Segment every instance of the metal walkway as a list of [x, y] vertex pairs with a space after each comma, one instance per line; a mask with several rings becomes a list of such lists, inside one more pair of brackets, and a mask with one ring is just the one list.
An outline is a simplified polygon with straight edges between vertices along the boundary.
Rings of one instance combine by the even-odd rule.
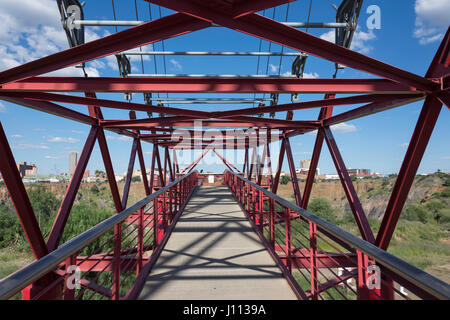
[[295, 295], [285, 279], [254, 231], [226, 186], [214, 187], [199, 187], [187, 205], [165, 247], [143, 287], [138, 299], [275, 299], [296, 299]]

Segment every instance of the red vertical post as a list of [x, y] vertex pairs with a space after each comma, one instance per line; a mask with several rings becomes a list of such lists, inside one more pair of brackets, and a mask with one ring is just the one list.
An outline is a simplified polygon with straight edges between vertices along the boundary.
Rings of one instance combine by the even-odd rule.
[[[68, 272], [69, 267], [72, 266], [76, 265], [76, 258], [77, 254], [74, 254], [67, 258], [65, 262], [65, 269], [66, 273], [64, 283], [64, 300], [74, 300], [75, 298], [75, 290], [76, 290], [75, 286], [70, 288], [68, 287], [69, 280], [71, 276]], [[72, 284], [75, 285], [77, 284]]]
[[358, 278], [357, 299], [360, 300], [367, 300], [369, 299], [369, 295], [367, 285], [367, 276], [366, 272], [368, 265], [368, 257], [364, 254], [361, 251], [357, 250], [358, 273]]
[[291, 252], [291, 237], [290, 216], [290, 212], [288, 208], [285, 208], [285, 215], [284, 213], [285, 219], [285, 241], [286, 263], [287, 269], [288, 269], [290, 273], [292, 273]]
[[269, 219], [270, 217], [269, 226], [269, 241], [272, 247], [273, 248], [274, 248], [275, 242], [275, 201], [273, 198], [269, 198]]
[[264, 199], [263, 191], [259, 190], [259, 198], [258, 196], [259, 204], [259, 223], [260, 231], [263, 232], [264, 214], [264, 205], [263, 207]]
[[153, 216], [154, 214], [153, 221], [153, 250], [155, 250], [158, 244], [159, 237], [158, 236], [159, 233], [158, 228], [158, 197], [155, 197], [153, 201]]
[[317, 227], [315, 223], [309, 222], [310, 249], [310, 258], [311, 280], [311, 297], [314, 301], [318, 299], [318, 280], [317, 267], [318, 269], [317, 262]]
[[144, 211], [141, 207], [138, 211], [139, 216], [138, 227], [138, 233], [137, 254], [137, 261], [138, 259], [136, 274], [137, 275], [141, 272], [143, 264], [143, 232], [144, 234], [143, 219]]
[[114, 228], [114, 258], [112, 266], [113, 268], [113, 277], [112, 298], [114, 300], [120, 300], [120, 285], [121, 263], [121, 251], [122, 223], [117, 223]]

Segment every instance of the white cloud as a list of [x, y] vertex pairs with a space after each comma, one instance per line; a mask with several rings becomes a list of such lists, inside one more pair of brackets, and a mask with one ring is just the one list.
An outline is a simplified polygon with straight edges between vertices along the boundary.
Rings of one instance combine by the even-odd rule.
[[[63, 50], [69, 47], [66, 36], [61, 24], [59, 11], [55, 0], [42, 0], [38, 1], [30, 0], [22, 0], [19, 7], [16, 0], [2, 0], [0, 3], [0, 21], [2, 21], [2, 28], [0, 28], [0, 70], [8, 69], [40, 58]], [[68, 76], [83, 76], [82, 69], [71, 67], [50, 73], [47, 75]], [[94, 32], [92, 28], [85, 29], [85, 36], [86, 42], [97, 39], [101, 36]], [[86, 70], [89, 76], [100, 76], [95, 66], [88, 66]]]
[[319, 74], [315, 72], [311, 73], [304, 73], [303, 76], [304, 78], [308, 78], [312, 79], [319, 78]]
[[419, 39], [419, 43], [423, 45], [437, 41], [439, 41], [444, 35], [446, 29], [450, 23], [450, 1], [446, 0], [415, 0], [415, 10], [416, 16], [414, 33], [414, 37]]
[[270, 72], [275, 73], [277, 72], [279, 67], [275, 65], [271, 64], [269, 64], [270, 70]]
[[338, 134], [343, 134], [353, 132], [357, 130], [357, 129], [354, 125], [345, 123], [346, 122], [344, 122], [331, 126], [332, 132]]
[[105, 138], [107, 138], [107, 140], [111, 140], [124, 141], [128, 141], [132, 140], [132, 138], [127, 136], [121, 135], [115, 136], [109, 135]]
[[11, 138], [22, 138], [25, 136], [18, 134], [13, 134], [15, 135], [11, 135]]
[[18, 144], [13, 144], [12, 148], [15, 149], [23, 149], [21, 150], [30, 149], [51, 149], [46, 145], [44, 145], [40, 144], [40, 145], [25, 143], [20, 143]]
[[59, 159], [59, 158], [55, 156], [50, 156], [48, 155], [44, 157], [47, 159]]
[[405, 148], [409, 146], [409, 144], [410, 143], [406, 142], [401, 144], [400, 145], [401, 148]]
[[[305, 73], [303, 74], [303, 78], [308, 78], [310, 79], [319, 78], [319, 74], [315, 72], [311, 72], [313, 73]], [[294, 76], [291, 71], [287, 71], [283, 73], [282, 72], [281, 76], [286, 77], [294, 77]]]
[[72, 133], [79, 134], [85, 134], [85, 131], [77, 130], [71, 130]]
[[[353, 36], [351, 45], [350, 49], [358, 52], [364, 54], [368, 54], [373, 48], [367, 44], [368, 41], [376, 39], [376, 36], [372, 30], [367, 32], [363, 31], [358, 27]], [[331, 30], [323, 34], [319, 37], [330, 42], [335, 43], [335, 30]]]
[[175, 70], [177, 71], [181, 71], [182, 69], [182, 67], [180, 63], [176, 60], [172, 58], [172, 59], [169, 60], [169, 61], [172, 65]]
[[75, 143], [79, 141], [79, 140], [74, 138], [68, 137], [52, 137], [48, 139], [49, 142], [53, 142], [60, 143], [60, 142], [67, 143]]
[[6, 108], [0, 101], [0, 113], [2, 113], [6, 112]]
[[443, 157], [439, 158], [442, 160], [450, 160], [450, 156], [445, 156]]

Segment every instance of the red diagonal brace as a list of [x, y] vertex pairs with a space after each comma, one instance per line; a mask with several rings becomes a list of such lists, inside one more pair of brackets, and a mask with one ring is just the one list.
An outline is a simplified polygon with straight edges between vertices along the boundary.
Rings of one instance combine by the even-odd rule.
[[0, 170], [12, 202], [16, 210], [18, 217], [35, 258], [38, 259], [42, 257], [48, 253], [48, 249], [39, 226], [32, 207], [15, 162], [14, 157], [10, 148], [1, 123], [0, 124]]
[[[315, 144], [307, 177], [301, 205], [302, 208], [306, 210], [307, 208], [311, 193], [319, 160], [324, 138], [322, 130], [318, 130], [317, 133]], [[325, 107], [321, 109], [318, 119], [321, 120], [326, 119], [331, 117], [333, 110], [333, 106], [329, 107]], [[333, 94], [326, 94], [324, 99], [334, 99], [335, 95]]]
[[344, 190], [346, 195], [356, 223], [360, 231], [362, 238], [370, 243], [374, 243], [375, 239], [369, 224], [351, 180], [341, 155], [331, 131], [329, 127], [324, 127], [319, 130], [322, 130], [329, 149], [332, 158], [341, 181]]
[[78, 162], [60, 207], [51, 230], [47, 243], [49, 251], [55, 250], [58, 246], [64, 231], [65, 226], [75, 199], [79, 187], [93, 148], [98, 135], [99, 127], [93, 126], [90, 131], [82, 151]]

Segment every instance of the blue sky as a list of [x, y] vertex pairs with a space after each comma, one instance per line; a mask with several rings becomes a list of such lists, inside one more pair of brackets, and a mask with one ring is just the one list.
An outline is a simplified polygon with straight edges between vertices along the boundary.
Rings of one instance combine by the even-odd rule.
[[[372, 57], [420, 75], [425, 73], [439, 45], [443, 34], [450, 22], [450, 4], [448, 0], [422, 0], [410, 1], [366, 0], [360, 14], [359, 25], [353, 43], [354, 49]], [[12, 147], [16, 161], [34, 162], [42, 174], [66, 172], [68, 168], [68, 155], [70, 151], [80, 152], [89, 130], [88, 126], [5, 102], [0, 100], [0, 119]], [[419, 102], [367, 117], [348, 122], [332, 129], [348, 168], [365, 167], [384, 174], [398, 172], [422, 105]], [[49, 0], [35, 1], [27, 0], [20, 6], [16, 6], [16, 1], [2, 0], [0, 4], [0, 21], [4, 21], [0, 34], [0, 71], [67, 48], [67, 41], [61, 27], [55, 1]], [[211, 28], [165, 41], [165, 50], [174, 51], [258, 51], [260, 40], [225, 28]], [[199, 57], [167, 56], [166, 61], [166, 73], [243, 74], [257, 74], [257, 57]], [[437, 170], [450, 171], [450, 144], [448, 140], [450, 133], [450, 112], [444, 106], [419, 169], [419, 173], [429, 173]], [[116, 173], [122, 173], [126, 170], [131, 144], [130, 140], [108, 132], [107, 137]], [[87, 0], [84, 9], [86, 19], [114, 19], [110, 0]], [[291, 139], [296, 166], [299, 166], [299, 159], [310, 159], [315, 139], [315, 134], [306, 134]], [[306, 64], [305, 75], [309, 77], [330, 78], [334, 72], [334, 63], [310, 56]], [[335, 11], [331, 5], [341, 1], [315, 0], [312, 5], [311, 22], [333, 22], [335, 17]], [[87, 71], [92, 76], [119, 76], [114, 56], [87, 63]], [[290, 4], [288, 21], [307, 21], [309, 0], [300, 0]], [[135, 20], [134, 1], [115, 0], [117, 19], [122, 20]], [[381, 8], [381, 30], [367, 30], [366, 21], [369, 16], [365, 9], [372, 4]], [[269, 63], [266, 58], [261, 58], [259, 74], [265, 74], [267, 67], [270, 74], [278, 74], [279, 57], [271, 57]], [[91, 40], [116, 32], [113, 27], [91, 28], [86, 28], [86, 39]], [[318, 167], [325, 173], [336, 173], [325, 144]], [[176, 105], [177, 107], [194, 108], [201, 110], [224, 110], [238, 107], [231, 105]], [[103, 163], [97, 145], [88, 166], [90, 170], [103, 169]], [[347, 68], [339, 73], [338, 78], [365, 78], [373, 76]], [[294, 120], [308, 120], [317, 118], [318, 110], [294, 112]], [[169, 97], [237, 97], [237, 95], [199, 94], [170, 94]], [[140, 20], [149, 20], [148, 6], [143, 0], [137, 0]], [[105, 119], [127, 118], [127, 112], [104, 109]], [[328, 40], [332, 40], [328, 29], [309, 29], [310, 33]], [[145, 73], [155, 73], [153, 57], [149, 57], [144, 62]], [[291, 58], [283, 57], [280, 74], [291, 71]], [[203, 163], [198, 167], [211, 171], [222, 171], [225, 166]], [[276, 8], [275, 18], [284, 22], [286, 15], [286, 5]], [[132, 73], [142, 73], [140, 61], [137, 57], [132, 57]], [[79, 70], [71, 68], [54, 73], [58, 75], [79, 75]], [[99, 94], [101, 98], [124, 100], [122, 94]], [[300, 95], [300, 101], [321, 99], [322, 95], [306, 95]], [[143, 147], [149, 167], [151, 145], [144, 143]], [[156, 61], [159, 74], [164, 72], [164, 61], [159, 56]], [[280, 95], [280, 103], [290, 103], [290, 95]], [[142, 94], [134, 94], [132, 102], [143, 102]], [[152, 18], [159, 18], [158, 7], [152, 6]], [[262, 41], [262, 51], [269, 51], [269, 42]], [[70, 106], [82, 112], [88, 112], [84, 106]], [[335, 113], [346, 111], [350, 107], [336, 107]], [[162, 51], [162, 43], [155, 43], [154, 50]], [[272, 44], [271, 51], [281, 51], [280, 46]], [[273, 12], [271, 8], [265, 12], [265, 16], [272, 17]], [[169, 10], [162, 8], [162, 16], [169, 14]], [[286, 113], [281, 113], [276, 117], [284, 118]], [[238, 95], [251, 99], [252, 95]], [[145, 117], [144, 113], [138, 113], [138, 117]], [[151, 45], [143, 49], [152, 50]]]

